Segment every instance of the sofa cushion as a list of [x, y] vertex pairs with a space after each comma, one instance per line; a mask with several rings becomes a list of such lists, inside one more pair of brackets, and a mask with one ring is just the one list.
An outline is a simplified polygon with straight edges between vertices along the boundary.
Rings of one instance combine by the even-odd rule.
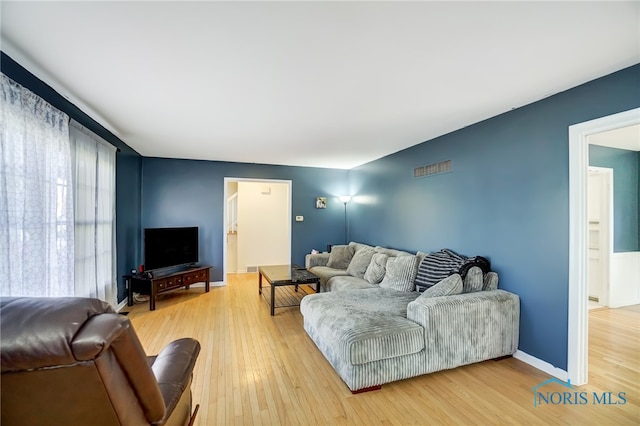
[[429, 254], [421, 251], [417, 251], [419, 252], [416, 252], [416, 256], [418, 259], [419, 264], [421, 263], [424, 258]]
[[473, 292], [482, 291], [483, 287], [483, 272], [481, 268], [477, 266], [473, 266], [468, 270], [466, 275], [463, 281], [463, 293], [471, 293]]
[[354, 277], [349, 275], [343, 276], [335, 276], [331, 278], [327, 281], [326, 290], [329, 291], [340, 291], [347, 290], [364, 289], [377, 288], [380, 286], [376, 284], [372, 284], [361, 278]]
[[346, 270], [337, 269], [331, 268], [327, 266], [316, 266], [309, 269], [310, 272], [319, 277], [320, 281], [321, 291], [329, 291], [328, 286], [328, 280], [335, 276], [343, 276], [348, 275]]
[[382, 253], [375, 253], [372, 257], [363, 278], [367, 281], [372, 284], [379, 284], [383, 279], [385, 275], [386, 271], [386, 265], [389, 255]]
[[380, 287], [385, 288], [391, 288], [400, 291], [407, 292], [411, 292], [415, 290], [415, 279], [418, 265], [417, 262], [417, 257], [413, 255], [407, 256], [402, 255], [388, 258], [386, 265], [386, 272], [384, 277], [380, 284]]
[[355, 253], [362, 249], [374, 249], [374, 247], [363, 243], [353, 242], [353, 241], [348, 244], [348, 245], [353, 248], [354, 252]]
[[484, 291], [488, 291], [495, 290], [498, 288], [498, 281], [499, 283], [498, 274], [495, 272], [488, 272], [484, 277], [482, 290]]
[[416, 323], [405, 318], [407, 305], [416, 298], [417, 293], [398, 292], [392, 289], [375, 288], [367, 291], [359, 290], [313, 294], [304, 297], [301, 304], [301, 311], [304, 317], [305, 327], [313, 330], [323, 344], [333, 349], [345, 361], [355, 365], [416, 353], [422, 350], [425, 344], [424, 328]]
[[437, 283], [436, 285], [430, 287], [422, 293], [421, 292], [420, 298], [425, 298], [445, 296], [461, 294], [463, 291], [463, 282], [461, 276], [458, 274], [453, 274]]
[[391, 257], [396, 256], [415, 256], [411, 253], [408, 253], [408, 252], [395, 249], [388, 248], [377, 246], [375, 248], [376, 253], [377, 252], [386, 254]]
[[363, 278], [366, 271], [371, 261], [372, 257], [375, 253], [373, 249], [364, 247], [357, 250], [353, 256], [347, 268], [347, 273], [352, 276], [360, 278]]
[[336, 245], [332, 247], [327, 266], [331, 268], [338, 269], [346, 270], [354, 254], [354, 248], [350, 246], [346, 245]]

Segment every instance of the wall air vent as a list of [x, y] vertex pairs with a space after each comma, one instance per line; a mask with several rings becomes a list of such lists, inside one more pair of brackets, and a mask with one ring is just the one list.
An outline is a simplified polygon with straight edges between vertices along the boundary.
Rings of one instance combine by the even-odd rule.
[[413, 173], [413, 178], [418, 178], [430, 176], [443, 173], [450, 172], [451, 170], [451, 160], [447, 160], [441, 162], [418, 167], [414, 168]]

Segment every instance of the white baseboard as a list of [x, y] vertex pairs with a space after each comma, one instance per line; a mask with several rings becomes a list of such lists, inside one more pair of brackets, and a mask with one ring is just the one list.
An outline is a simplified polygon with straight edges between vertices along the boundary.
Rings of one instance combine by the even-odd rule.
[[567, 371], [565, 371], [552, 365], [545, 361], [539, 359], [521, 351], [517, 350], [513, 357], [542, 371], [548, 374], [566, 382], [569, 379]]
[[119, 312], [126, 307], [127, 307], [127, 299], [125, 296], [124, 300], [119, 303], [115, 308], [116, 312]]

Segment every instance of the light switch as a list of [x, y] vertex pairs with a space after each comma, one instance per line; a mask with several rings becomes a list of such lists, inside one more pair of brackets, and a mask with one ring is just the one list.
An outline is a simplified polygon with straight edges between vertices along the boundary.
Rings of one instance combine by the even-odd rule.
[[304, 221], [304, 217], [302, 216], [296, 216], [295, 219], [297, 222], [301, 222]]

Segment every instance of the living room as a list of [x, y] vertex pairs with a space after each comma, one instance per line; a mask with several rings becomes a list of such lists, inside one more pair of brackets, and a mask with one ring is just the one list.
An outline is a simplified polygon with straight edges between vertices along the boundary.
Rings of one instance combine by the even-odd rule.
[[[353, 396], [337, 390], [338, 379], [309, 373], [309, 379], [293, 375], [285, 364], [295, 362], [290, 348], [268, 344], [252, 324], [264, 325], [272, 336], [284, 340], [305, 355], [301, 361], [304, 370], [318, 369], [330, 377], [332, 369], [315, 366], [324, 360], [313, 353], [294, 308], [272, 322], [257, 297], [255, 277], [227, 276], [224, 261], [225, 178], [291, 180], [292, 215], [304, 217], [304, 221], [291, 223], [291, 263], [304, 264], [304, 257], [314, 248], [323, 250], [327, 245], [353, 241], [411, 251], [435, 251], [447, 247], [464, 254], [487, 256], [500, 276], [500, 288], [517, 294], [521, 301], [519, 360], [511, 360], [507, 372], [480, 365], [472, 370], [458, 369], [438, 377], [435, 383], [413, 382], [434, 392], [447, 381], [499, 381], [503, 383], [515, 378], [506, 374], [513, 369], [532, 375], [530, 388], [551, 376], [575, 380], [571, 372], [571, 283], [573, 273], [570, 127], [640, 108], [640, 69], [637, 46], [623, 64], [593, 69], [593, 77], [569, 87], [550, 85], [551, 91], [505, 110], [428, 137], [422, 134], [414, 144], [352, 167], [314, 167], [237, 161], [194, 159], [143, 155], [92, 117], [92, 112], [67, 99], [70, 94], [52, 89], [56, 83], [31, 64], [39, 59], [3, 41], [2, 73], [35, 93], [119, 148], [116, 167], [117, 302], [124, 302], [127, 293], [122, 277], [144, 262], [141, 235], [146, 227], [198, 225], [202, 242], [199, 262], [212, 266], [212, 281], [227, 284], [206, 294], [168, 295], [157, 311], [144, 313], [140, 304], [130, 314], [148, 351], [158, 351], [164, 337], [184, 332], [202, 337], [203, 350], [194, 390], [204, 401], [215, 392], [246, 392], [250, 398], [242, 403], [255, 404], [271, 415], [261, 419], [237, 418], [238, 423], [352, 423], [365, 423], [372, 419], [358, 412], [382, 405], [391, 412], [385, 420], [412, 423], [402, 412], [422, 402], [414, 400], [402, 409], [395, 404], [409, 392], [389, 386], [364, 398], [373, 398], [343, 414], [333, 413], [332, 422], [322, 415], [319, 405], [309, 409], [316, 417], [304, 417], [291, 407], [298, 397], [277, 400], [281, 407], [269, 407], [270, 392], [295, 395], [299, 387], [316, 394], [303, 401], [311, 407], [329, 394], [334, 408]], [[256, 380], [274, 380], [259, 391], [239, 385], [248, 378], [218, 372], [241, 362], [231, 354], [244, 357], [245, 367], [252, 358], [265, 354], [270, 362], [264, 371], [251, 372]], [[235, 418], [227, 413], [248, 411], [229, 398], [225, 417], [216, 417], [220, 407], [213, 405], [198, 424], [226, 424]], [[506, 419], [438, 416], [441, 423], [517, 423], [519, 411], [516, 407]], [[415, 168], [451, 160], [451, 172], [414, 179]], [[212, 333], [229, 333], [224, 356], [217, 352], [216, 341], [195, 326], [214, 321]], [[639, 252], [638, 219], [618, 237], [629, 242], [625, 252]], [[154, 321], [163, 323], [174, 317], [191, 325], [163, 329], [163, 336], [152, 336]], [[253, 311], [243, 316], [236, 312], [246, 312], [234, 297], [254, 299], [246, 304]], [[574, 406], [564, 420], [587, 421]], [[511, 392], [508, 384], [491, 387], [496, 394]], [[296, 413], [292, 419], [273, 415], [289, 408]], [[326, 209], [316, 209], [317, 196], [327, 197]], [[338, 196], [351, 194], [347, 213]], [[241, 349], [256, 340], [264, 351]], [[205, 376], [213, 381], [220, 375], [228, 381], [204, 385]], [[3, 23], [11, 8], [3, 3]], [[463, 385], [447, 389], [464, 393]], [[635, 396], [628, 395], [637, 408], [637, 387]], [[250, 292], [236, 282], [251, 284]], [[97, 100], [80, 98], [90, 105]], [[634, 217], [639, 218], [637, 198]], [[473, 398], [479, 407], [486, 402]], [[640, 150], [635, 171], [640, 168]], [[349, 227], [345, 236], [345, 216]], [[544, 419], [554, 417], [549, 410]]]

